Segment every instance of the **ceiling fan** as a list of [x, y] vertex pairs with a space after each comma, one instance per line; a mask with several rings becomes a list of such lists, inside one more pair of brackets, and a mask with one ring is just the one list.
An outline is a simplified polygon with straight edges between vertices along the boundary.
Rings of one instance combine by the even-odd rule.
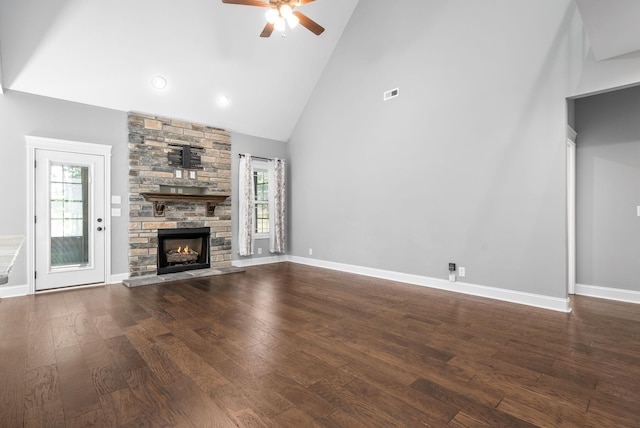
[[222, 0], [223, 3], [232, 4], [254, 6], [270, 8], [266, 13], [267, 23], [259, 37], [269, 37], [275, 29], [283, 33], [286, 28], [286, 22], [291, 28], [295, 27], [298, 23], [317, 35], [320, 35], [325, 29], [317, 23], [302, 13], [294, 9], [298, 6], [312, 2], [315, 0]]

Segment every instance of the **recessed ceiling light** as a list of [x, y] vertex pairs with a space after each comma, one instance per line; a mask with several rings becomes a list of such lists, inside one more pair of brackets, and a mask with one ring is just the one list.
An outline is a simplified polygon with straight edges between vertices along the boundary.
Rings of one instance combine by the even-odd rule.
[[218, 97], [218, 104], [222, 106], [226, 106], [230, 103], [230, 99], [225, 95], [222, 95]]
[[164, 89], [167, 85], [167, 81], [164, 77], [160, 76], [156, 76], [152, 78], [151, 83], [154, 88], [159, 89]]

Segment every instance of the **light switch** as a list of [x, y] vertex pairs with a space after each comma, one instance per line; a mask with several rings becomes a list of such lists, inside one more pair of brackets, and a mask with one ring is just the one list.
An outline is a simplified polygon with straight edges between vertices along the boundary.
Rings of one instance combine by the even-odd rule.
[[175, 173], [175, 177], [178, 178], [182, 178], [182, 171], [180, 170], [176, 170]]
[[196, 177], [196, 171], [189, 171], [189, 175], [190, 179], [195, 179]]
[[121, 215], [121, 208], [112, 208], [111, 211], [111, 216], [114, 217], [120, 217]]
[[111, 200], [112, 204], [121, 204], [121, 196], [119, 195], [112, 195]]
[[640, 206], [637, 206], [637, 216], [639, 216], [640, 218]]

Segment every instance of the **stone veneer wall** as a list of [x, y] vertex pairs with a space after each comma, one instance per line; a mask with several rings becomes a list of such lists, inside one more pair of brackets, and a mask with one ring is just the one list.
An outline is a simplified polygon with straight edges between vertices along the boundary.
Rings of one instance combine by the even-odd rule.
[[[211, 227], [211, 250], [210, 255], [212, 267], [231, 267], [231, 213], [230, 198], [215, 208], [215, 217], [206, 217], [206, 204], [201, 202], [166, 203], [165, 217], [154, 217], [152, 202], [148, 202], [141, 196], [141, 192], [160, 192], [160, 184], [181, 187], [205, 187], [207, 193], [231, 193], [231, 153], [230, 132], [221, 129], [162, 117], [130, 112], [128, 116], [129, 138], [129, 277], [157, 274], [157, 229], [162, 228], [180, 228]], [[204, 148], [201, 160], [203, 168], [196, 170], [196, 179], [189, 179], [189, 170], [169, 165], [167, 155], [170, 150], [169, 143]], [[176, 169], [183, 170], [182, 178], [175, 178]]]

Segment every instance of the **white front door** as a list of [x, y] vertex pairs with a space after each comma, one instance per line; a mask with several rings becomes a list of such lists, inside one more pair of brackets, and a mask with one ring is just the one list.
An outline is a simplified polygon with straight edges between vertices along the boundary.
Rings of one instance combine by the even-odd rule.
[[100, 155], [75, 153], [62, 151], [35, 149], [35, 198], [35, 291], [105, 282], [105, 237], [106, 233], [105, 204], [105, 157]]

